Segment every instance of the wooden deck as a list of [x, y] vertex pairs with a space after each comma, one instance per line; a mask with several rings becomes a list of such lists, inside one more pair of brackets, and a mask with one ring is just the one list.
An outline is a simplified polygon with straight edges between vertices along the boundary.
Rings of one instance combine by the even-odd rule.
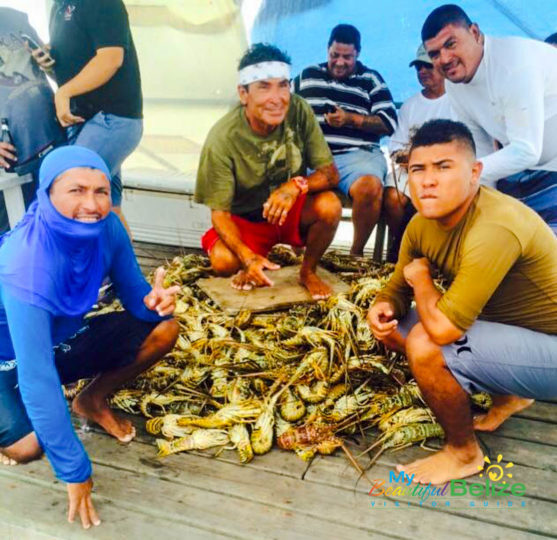
[[143, 242], [134, 242], [134, 249], [139, 263], [144, 273], [148, 273], [152, 271], [158, 266], [172, 260], [175, 256], [187, 253], [202, 253], [201, 249], [195, 249], [162, 245], [154, 244]]
[[[493, 462], [502, 453], [504, 462], [513, 461], [511, 484], [521, 482], [527, 487], [525, 497], [441, 497], [433, 508], [431, 497], [420, 506], [418, 498], [369, 497], [370, 484], [352, 468], [342, 452], [326, 457], [318, 457], [309, 465], [290, 453], [276, 449], [246, 465], [240, 465], [234, 452], [226, 451], [216, 458], [209, 452], [177, 455], [157, 460], [153, 437], [144, 432], [142, 419], [134, 418], [139, 436], [126, 447], [96, 429], [78, 430], [94, 465], [95, 501], [103, 523], [93, 530], [83, 531], [77, 523], [65, 524], [66, 500], [65, 486], [54, 479], [46, 459], [24, 466], [0, 467], [0, 539], [155, 539], [274, 538], [281, 539], [316, 538], [349, 540], [363, 538], [469, 538], [496, 539], [557, 538], [557, 403], [537, 402], [533, 406], [512, 418], [493, 434], [480, 434], [480, 440]], [[425, 454], [425, 450], [414, 447], [392, 454], [384, 453], [367, 475], [372, 480], [385, 480], [386, 485], [394, 465]], [[173, 258], [176, 250], [138, 244], [136, 250], [145, 269], [153, 268], [164, 258]], [[364, 441], [349, 443], [354, 454], [365, 447]], [[484, 483], [486, 479], [475, 476], [467, 481]], [[368, 458], [361, 458], [363, 466]]]

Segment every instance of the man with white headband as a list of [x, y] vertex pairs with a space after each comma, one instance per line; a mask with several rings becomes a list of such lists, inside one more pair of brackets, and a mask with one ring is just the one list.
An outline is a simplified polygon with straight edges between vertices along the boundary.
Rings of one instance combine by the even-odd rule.
[[[275, 244], [284, 243], [296, 247], [307, 246], [300, 272], [300, 280], [314, 299], [327, 298], [332, 291], [315, 273], [317, 264], [332, 240], [341, 215], [340, 201], [331, 190], [338, 184], [338, 173], [331, 153], [310, 106], [301, 98], [290, 94], [290, 58], [271, 44], [254, 44], [244, 55], [239, 63], [238, 90], [241, 103], [217, 122], [211, 130], [203, 147], [198, 171], [195, 200], [210, 207], [213, 227], [202, 237], [202, 247], [209, 255], [213, 269], [220, 275], [233, 275], [232, 286], [239, 289], [274, 285], [264, 271], [280, 268], [266, 259], [266, 255]], [[315, 171], [306, 177], [308, 169]]]

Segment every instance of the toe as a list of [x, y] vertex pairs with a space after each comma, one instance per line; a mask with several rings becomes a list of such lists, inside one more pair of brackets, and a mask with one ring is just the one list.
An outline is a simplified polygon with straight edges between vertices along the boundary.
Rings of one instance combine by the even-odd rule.
[[119, 437], [118, 440], [123, 443], [128, 443], [132, 441], [135, 436], [135, 427], [131, 432], [122, 437]]

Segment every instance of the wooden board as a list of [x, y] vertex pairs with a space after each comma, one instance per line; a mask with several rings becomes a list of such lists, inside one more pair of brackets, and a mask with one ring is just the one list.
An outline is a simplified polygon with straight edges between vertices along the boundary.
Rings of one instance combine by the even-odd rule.
[[148, 274], [159, 266], [168, 264], [175, 256], [182, 256], [189, 253], [203, 254], [202, 250], [190, 248], [161, 245], [144, 242], [134, 241], [133, 245], [137, 260], [144, 274]]
[[[214, 458], [215, 451], [194, 452], [157, 459], [153, 437], [144, 432], [145, 418], [129, 417], [139, 433], [130, 445], [120, 445], [94, 425], [85, 430], [81, 421], [73, 420], [93, 463], [96, 491], [93, 496], [103, 524], [85, 532], [77, 522], [72, 525], [66, 523], [67, 497], [64, 484], [56, 480], [46, 459], [17, 467], [0, 467], [0, 540], [126, 540], [133, 537], [142, 540], [197, 540], [229, 538], [332, 539], [388, 538], [529, 539], [557, 537], [557, 403], [538, 402], [510, 419], [495, 432], [478, 434], [483, 450], [493, 459], [500, 454], [514, 463], [513, 481], [526, 484], [525, 507], [493, 508], [492, 497], [485, 499], [492, 506], [472, 508], [457, 501], [449, 507], [442, 505], [436, 507], [411, 501], [395, 508], [395, 498], [387, 496], [378, 497], [376, 506], [372, 507], [368, 484], [350, 465], [341, 450], [327, 457], [318, 456], [309, 466], [294, 455], [277, 449], [244, 465], [239, 462], [235, 451], [226, 450]], [[367, 473], [369, 479], [386, 479], [396, 463], [406, 463], [427, 454], [422, 448], [413, 447], [394, 453], [385, 452]], [[173, 256], [148, 244], [138, 244], [135, 248], [155, 263]], [[355, 456], [367, 448], [374, 438], [370, 435], [346, 441]], [[439, 447], [440, 441], [431, 440], [427, 447]], [[359, 457], [360, 464], [367, 467], [368, 457]], [[473, 476], [467, 482], [478, 482], [478, 476]]]
[[[244, 465], [240, 464], [234, 451], [226, 451], [213, 459], [214, 451], [175, 455], [158, 460], [152, 436], [145, 433], [143, 418], [131, 417], [138, 431], [137, 439], [129, 445], [120, 445], [94, 425], [88, 430], [77, 430], [93, 462], [96, 489], [94, 499], [103, 522], [100, 527], [84, 532], [77, 523], [70, 525], [65, 522], [66, 500], [65, 485], [55, 480], [46, 459], [23, 466], [0, 468], [0, 539], [29, 540], [79, 539], [112, 540], [135, 538], [143, 540], [170, 540], [222, 538], [354, 539], [367, 538], [450, 538], [531, 539], [555, 536], [557, 531], [557, 472], [555, 468], [557, 446], [522, 440], [523, 435], [536, 441], [543, 426], [551, 437], [556, 428], [555, 415], [544, 404], [539, 409], [553, 420], [545, 421], [514, 418], [493, 434], [481, 434], [488, 442], [492, 459], [500, 453], [514, 464], [513, 480], [526, 484], [525, 507], [493, 508], [493, 497], [481, 498], [481, 505], [470, 509], [468, 501], [451, 499], [451, 506], [424, 504], [411, 500], [395, 507], [396, 497], [377, 496], [375, 508], [371, 506], [367, 483], [349, 464], [342, 452], [326, 457], [317, 457], [309, 466], [292, 453], [275, 450]], [[386, 479], [396, 463], [404, 463], [426, 455], [424, 450], [414, 446], [395, 453], [384, 453], [367, 475], [371, 479]], [[355, 455], [368, 445], [370, 440], [348, 442]], [[368, 458], [360, 457], [360, 463], [365, 466]], [[478, 482], [477, 475], [466, 482]], [[485, 500], [491, 507], [483, 508]], [[436, 440], [427, 445], [436, 446]]]
[[[84, 532], [77, 523], [72, 526], [65, 523], [64, 514], [66, 508], [64, 485], [56, 481], [46, 460], [19, 467], [0, 467], [0, 537], [4, 531], [19, 527], [37, 534], [39, 540], [51, 540], [55, 538], [112, 540], [128, 538], [178, 540], [185, 538], [250, 538], [335, 539], [432, 537], [451, 538], [456, 533], [459, 538], [525, 539], [554, 536], [556, 524], [554, 491], [544, 489], [556, 481], [549, 473], [546, 486], [540, 485], [540, 492], [527, 493], [526, 508], [498, 509], [471, 509], [457, 501], [449, 508], [412, 502], [396, 508], [391, 497], [377, 497], [377, 508], [371, 508], [367, 484], [349, 465], [341, 452], [324, 458], [318, 457], [309, 467], [290, 452], [275, 450], [242, 466], [233, 452], [225, 452], [218, 458], [210, 458], [211, 452], [178, 455], [158, 460], [152, 438], [141, 427], [145, 421], [135, 418], [139, 431], [138, 440], [126, 446], [119, 445], [96, 428], [82, 435], [93, 464], [96, 488], [94, 499], [104, 524]], [[384, 454], [375, 467], [369, 471], [370, 478], [386, 478], [395, 463], [423, 456], [425, 452], [417, 447], [394, 454]], [[544, 477], [532, 478], [528, 467], [516, 467], [517, 479], [526, 482], [530, 491]]]
[[[232, 288], [230, 284], [230, 278], [210, 278], [197, 280], [197, 285], [227, 313], [235, 314], [242, 310], [249, 310], [253, 312], [273, 311], [286, 308], [301, 303], [315, 302], [298, 280], [300, 266], [288, 266], [276, 271], [267, 271], [266, 273], [274, 283], [273, 287], [256, 288], [250, 291], [240, 291]], [[317, 271], [318, 276], [332, 288], [335, 293], [343, 293], [349, 291], [349, 286], [329, 271], [319, 267]]]

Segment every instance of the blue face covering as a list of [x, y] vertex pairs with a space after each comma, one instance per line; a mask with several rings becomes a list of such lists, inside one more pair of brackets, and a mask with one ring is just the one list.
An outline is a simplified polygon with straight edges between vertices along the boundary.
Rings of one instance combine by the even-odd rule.
[[84, 223], [62, 216], [50, 202], [49, 189], [56, 178], [67, 170], [78, 167], [92, 168], [103, 172], [110, 182], [110, 172], [101, 157], [91, 150], [74, 145], [61, 147], [48, 154], [40, 167], [37, 197], [15, 229], [2, 237], [0, 249], [0, 285], [8, 288], [13, 295], [20, 300], [44, 309], [56, 316], [80, 316], [87, 312], [96, 301], [104, 270], [101, 242], [105, 225], [105, 219], [94, 223]]

